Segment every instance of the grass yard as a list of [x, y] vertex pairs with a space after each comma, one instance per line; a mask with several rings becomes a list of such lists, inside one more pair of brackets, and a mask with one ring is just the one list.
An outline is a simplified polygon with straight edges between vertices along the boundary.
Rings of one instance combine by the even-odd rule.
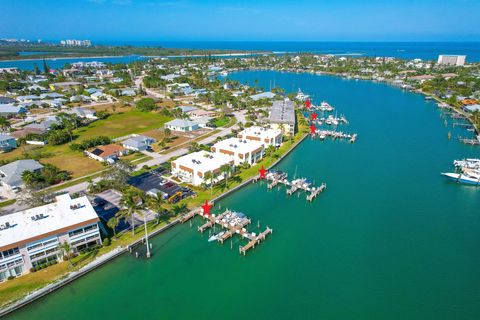
[[75, 140], [80, 141], [102, 135], [107, 136], [111, 138], [115, 138], [134, 133], [143, 133], [143, 132], [162, 127], [165, 122], [166, 122], [172, 119], [155, 112], [143, 112], [136, 110], [132, 110], [130, 111], [114, 114], [103, 120], [96, 121], [85, 127], [83, 127], [75, 131], [75, 133], [81, 136]]
[[[135, 133], [141, 133], [162, 127], [165, 122], [172, 119], [155, 112], [143, 112], [136, 110], [130, 110], [128, 111], [114, 114], [106, 119], [96, 121], [84, 127], [82, 127], [74, 131], [74, 135], [78, 137], [73, 142], [78, 142], [98, 136], [103, 135], [111, 138], [115, 138]], [[72, 178], [77, 178], [104, 169], [104, 165], [98, 161], [88, 158], [82, 152], [70, 150], [69, 143], [63, 145], [39, 147], [26, 146], [7, 153], [0, 154], [0, 160], [7, 160], [9, 161], [21, 158], [25, 158], [24, 152], [34, 150], [42, 153], [40, 162], [53, 164], [63, 170], [66, 170], [72, 173]], [[137, 159], [143, 155], [139, 154], [135, 154], [125, 158], [132, 160]]]

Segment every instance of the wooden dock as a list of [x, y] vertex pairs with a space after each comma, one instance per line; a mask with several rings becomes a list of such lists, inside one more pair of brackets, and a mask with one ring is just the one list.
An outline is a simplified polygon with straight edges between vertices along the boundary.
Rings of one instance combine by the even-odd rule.
[[307, 201], [314, 201], [312, 200], [326, 189], [326, 183], [322, 183], [322, 185], [318, 188], [314, 189], [307, 197]]
[[[244, 248], [239, 252], [244, 254], [248, 250], [265, 239], [266, 235], [272, 233], [272, 229], [268, 228], [257, 236], [244, 228], [250, 224], [251, 224], [251, 219], [243, 215], [239, 215], [239, 214], [227, 209], [221, 214], [217, 216], [212, 215], [206, 216], [203, 215], [201, 209], [193, 210], [187, 213], [180, 218], [180, 222], [184, 223], [189, 220], [198, 215], [204, 219], [205, 223], [197, 228], [198, 231], [202, 233], [206, 230], [216, 225], [218, 225], [221, 229], [226, 230], [216, 239], [222, 244], [227, 240], [237, 234], [243, 239], [247, 239], [249, 242], [244, 246], [240, 248]], [[231, 218], [225, 220], [226, 217]]]
[[252, 248], [255, 248], [255, 245], [259, 244], [261, 241], [265, 240], [266, 236], [273, 233], [273, 230], [267, 226], [266, 230], [265, 230], [258, 235], [252, 238], [246, 245], [242, 246], [239, 247], [239, 252], [245, 256], [247, 251]]

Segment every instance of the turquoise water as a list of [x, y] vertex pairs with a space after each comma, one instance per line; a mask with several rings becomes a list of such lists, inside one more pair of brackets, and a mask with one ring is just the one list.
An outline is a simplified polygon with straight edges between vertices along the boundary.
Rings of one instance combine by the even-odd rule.
[[[299, 88], [313, 95], [317, 103], [324, 99], [346, 115], [351, 123], [344, 130], [359, 133], [357, 143], [306, 140], [279, 165], [279, 169], [328, 184], [328, 189], [312, 203], [307, 203], [303, 196], [286, 197], [284, 189], [268, 191], [264, 182], [249, 186], [221, 201], [220, 206], [243, 211], [264, 228], [267, 224], [275, 231], [268, 239], [245, 257], [238, 255], [238, 243], [219, 244], [207, 242], [208, 234], [198, 234], [195, 225], [191, 230], [188, 224], [178, 226], [153, 239], [153, 258], [139, 261], [130, 255], [124, 255], [96, 271], [11, 315], [12, 319], [200, 319], [480, 319], [480, 189], [448, 182], [438, 173], [451, 169], [451, 162], [456, 158], [480, 156], [480, 150], [447, 138], [448, 131], [434, 103], [425, 101], [423, 97], [378, 83], [343, 80], [335, 77], [269, 72], [245, 72], [229, 75], [233, 79], [252, 82], [257, 79], [264, 88], [273, 80], [288, 91]], [[452, 130], [453, 137], [464, 132]]]

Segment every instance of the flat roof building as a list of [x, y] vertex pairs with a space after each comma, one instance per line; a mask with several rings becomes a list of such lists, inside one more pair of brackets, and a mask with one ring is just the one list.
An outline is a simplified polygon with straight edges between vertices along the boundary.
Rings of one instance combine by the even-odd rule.
[[257, 162], [262, 159], [264, 152], [264, 147], [262, 143], [258, 141], [243, 140], [236, 138], [230, 138], [218, 142], [214, 144], [210, 149], [217, 154], [222, 154], [227, 156], [234, 160], [234, 164], [238, 165], [244, 162], [246, 162], [251, 165]]
[[295, 134], [296, 120], [294, 105], [293, 101], [287, 99], [281, 100], [273, 101], [270, 111], [268, 121], [271, 125], [273, 129], [280, 129], [283, 134], [292, 136]]
[[207, 172], [211, 172], [215, 174], [214, 182], [216, 182], [224, 179], [224, 175], [221, 171], [221, 167], [226, 164], [233, 166], [235, 161], [226, 155], [213, 153], [205, 151], [199, 151], [181, 157], [173, 161], [172, 162], [172, 174], [176, 176], [184, 182], [197, 186], [203, 183], [210, 183], [209, 179], [204, 178]]
[[448, 65], [461, 66], [465, 65], [466, 61], [466, 55], [439, 55], [437, 63], [443, 65]]
[[54, 261], [58, 261], [62, 255], [59, 245], [66, 242], [70, 245], [72, 252], [76, 253], [90, 247], [102, 244], [101, 242], [99, 218], [86, 196], [74, 199], [68, 194], [56, 196], [56, 202], [42, 206], [21, 211], [11, 214], [0, 216], [0, 282], [12, 277], [16, 277], [28, 272], [32, 268]]
[[282, 133], [280, 129], [266, 128], [261, 127], [257, 126], [249, 127], [238, 133], [237, 137], [242, 140], [257, 141], [261, 142], [266, 149], [269, 146], [279, 147], [282, 142]]

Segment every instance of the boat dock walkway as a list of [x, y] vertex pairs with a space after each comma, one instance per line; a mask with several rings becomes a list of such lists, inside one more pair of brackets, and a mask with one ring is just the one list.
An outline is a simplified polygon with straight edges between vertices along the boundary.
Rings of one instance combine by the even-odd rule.
[[307, 197], [307, 201], [313, 201], [314, 198], [321, 193], [326, 189], [326, 183], [322, 183], [322, 185], [318, 188], [314, 189]]
[[341, 131], [331, 130], [321, 130], [317, 129], [316, 131], [315, 129], [315, 133], [311, 133], [312, 138], [316, 138], [317, 137], [321, 140], [323, 140], [328, 137], [330, 137], [335, 140], [338, 139], [348, 139], [350, 140], [348, 141], [352, 143], [356, 141], [358, 135], [356, 134], [348, 134]]
[[287, 174], [283, 172], [279, 171], [270, 171], [265, 177], [268, 182], [267, 187], [268, 189], [272, 189], [278, 186], [283, 185], [287, 187], [286, 192], [287, 195], [292, 195], [298, 191], [303, 191], [308, 193], [306, 197], [307, 201], [313, 201], [313, 199], [326, 189], [326, 184], [322, 183], [320, 187], [315, 187], [308, 179], [304, 178], [295, 179], [291, 181], [287, 179]]
[[240, 254], [246, 255], [246, 253], [249, 249], [254, 248], [256, 247], [254, 246], [258, 244], [262, 241], [265, 240], [266, 236], [273, 233], [273, 230], [267, 226], [266, 230], [265, 230], [258, 235], [252, 238], [246, 245], [242, 246], [239, 247], [239, 250]]
[[197, 230], [202, 233], [206, 230], [217, 225], [223, 230], [216, 235], [212, 236], [216, 240], [223, 244], [227, 240], [237, 234], [243, 239], [247, 239], [248, 243], [244, 246], [240, 246], [240, 253], [245, 255], [248, 250], [255, 247], [255, 245], [266, 239], [266, 235], [273, 233], [272, 228], [267, 227], [264, 231], [257, 235], [253, 232], [249, 232], [245, 227], [251, 224], [251, 219], [240, 213], [232, 211], [227, 209], [221, 214], [217, 216], [213, 215], [203, 215], [201, 209], [196, 209], [185, 214], [180, 218], [180, 222], [184, 223], [197, 215], [206, 220], [204, 224], [198, 227]]

